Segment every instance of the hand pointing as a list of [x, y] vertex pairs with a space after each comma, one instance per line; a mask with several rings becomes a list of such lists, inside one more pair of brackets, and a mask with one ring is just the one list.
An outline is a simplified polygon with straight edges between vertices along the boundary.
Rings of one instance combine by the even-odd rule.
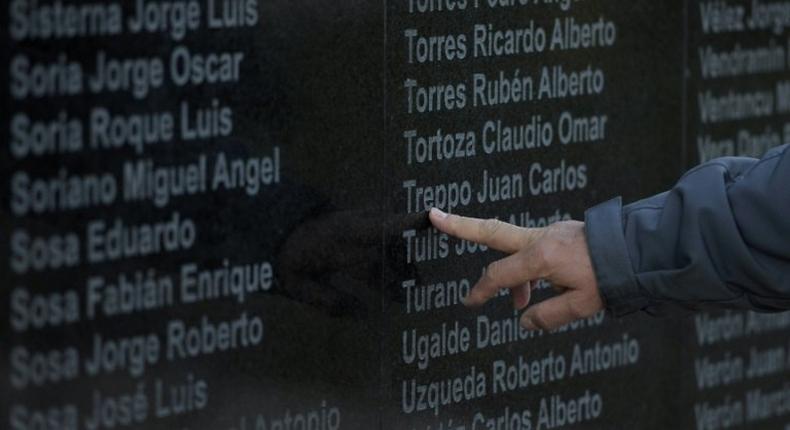
[[481, 306], [496, 295], [501, 288], [511, 288], [516, 309], [524, 309], [529, 305], [531, 289], [541, 279], [549, 281], [560, 294], [531, 307], [521, 316], [521, 324], [528, 329], [553, 330], [576, 320], [589, 317], [603, 309], [604, 305], [598, 290], [597, 282], [590, 258], [584, 231], [584, 223], [572, 221], [560, 222], [545, 228], [523, 228], [494, 219], [483, 220], [447, 214], [437, 209], [432, 209], [430, 213], [431, 222], [439, 230], [452, 236], [481, 244], [510, 255], [489, 265], [481, 279], [474, 286], [465, 301], [466, 305], [472, 307]]

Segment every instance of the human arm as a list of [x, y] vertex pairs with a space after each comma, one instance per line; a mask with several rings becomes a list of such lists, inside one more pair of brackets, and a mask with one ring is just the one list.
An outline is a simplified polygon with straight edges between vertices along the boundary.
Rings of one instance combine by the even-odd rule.
[[478, 306], [493, 297], [500, 288], [513, 288], [517, 307], [524, 308], [529, 302], [527, 283], [544, 278], [561, 287], [562, 294], [528, 309], [521, 322], [529, 328], [552, 329], [596, 312], [604, 306], [618, 316], [641, 310], [656, 314], [668, 309], [734, 308], [774, 311], [790, 309], [790, 158], [786, 145], [769, 152], [762, 160], [732, 157], [714, 160], [691, 170], [669, 191], [623, 207], [619, 199], [610, 200], [587, 211], [584, 223], [572, 222], [559, 223], [544, 229], [524, 229], [495, 220], [479, 220], [451, 215], [444, 217], [440, 211], [432, 211], [431, 220], [437, 228], [452, 235], [482, 243], [512, 255], [491, 265], [470, 295], [469, 304]]

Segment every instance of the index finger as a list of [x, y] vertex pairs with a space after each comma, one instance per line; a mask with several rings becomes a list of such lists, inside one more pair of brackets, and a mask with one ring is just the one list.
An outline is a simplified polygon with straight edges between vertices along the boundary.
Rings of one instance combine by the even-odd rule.
[[431, 222], [439, 230], [455, 237], [484, 245], [496, 250], [512, 254], [529, 246], [537, 240], [542, 233], [543, 229], [522, 228], [496, 219], [479, 219], [444, 213], [438, 209], [433, 208], [430, 213]]

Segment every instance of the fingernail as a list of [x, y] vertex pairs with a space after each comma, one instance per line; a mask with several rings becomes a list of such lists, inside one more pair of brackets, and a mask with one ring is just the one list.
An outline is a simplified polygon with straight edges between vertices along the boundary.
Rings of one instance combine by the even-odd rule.
[[525, 314], [521, 317], [520, 322], [523, 328], [532, 331], [537, 330], [538, 328], [527, 314]]
[[431, 214], [435, 217], [440, 220], [446, 219], [448, 216], [448, 214], [444, 212], [439, 209], [435, 207], [431, 209]]
[[464, 306], [469, 307], [470, 305], [470, 295], [468, 295], [463, 297], [462, 297], [460, 301]]
[[460, 300], [463, 305], [467, 307], [472, 307], [474, 306], [474, 302], [472, 300], [474, 290], [472, 290]]

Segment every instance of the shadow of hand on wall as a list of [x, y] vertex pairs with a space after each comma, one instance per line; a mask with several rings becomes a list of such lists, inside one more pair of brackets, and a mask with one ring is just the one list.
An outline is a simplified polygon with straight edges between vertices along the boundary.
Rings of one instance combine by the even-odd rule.
[[366, 211], [347, 211], [322, 214], [304, 222], [287, 238], [278, 255], [278, 265], [280, 284], [283, 293], [294, 299], [320, 308], [332, 316], [350, 316], [356, 319], [368, 319], [381, 305], [381, 287], [384, 283], [383, 270], [385, 263], [390, 268], [404, 267], [405, 261], [405, 247], [396, 245], [402, 243], [402, 231], [409, 229], [425, 229], [431, 227], [426, 213], [403, 215], [383, 215]]

